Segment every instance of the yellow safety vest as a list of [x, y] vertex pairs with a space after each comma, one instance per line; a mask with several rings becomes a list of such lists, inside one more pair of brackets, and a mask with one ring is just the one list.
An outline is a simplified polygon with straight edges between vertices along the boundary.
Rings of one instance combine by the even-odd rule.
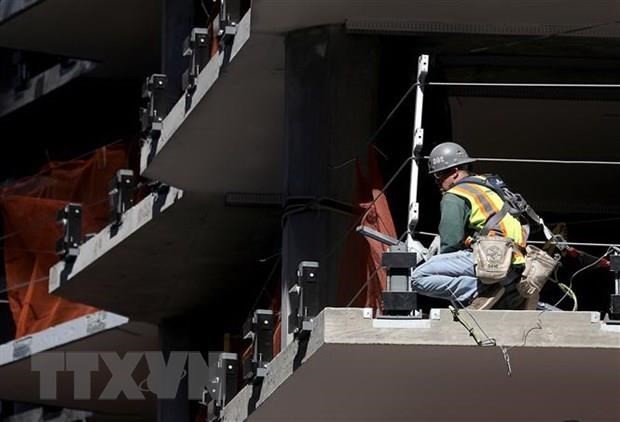
[[[454, 194], [468, 201], [471, 208], [471, 212], [469, 218], [469, 227], [476, 232], [480, 232], [483, 228], [488, 220], [502, 209], [504, 202], [499, 195], [489, 188], [475, 183], [469, 183], [465, 182], [457, 185], [448, 190], [447, 193]], [[490, 236], [496, 235], [506, 237], [512, 239], [516, 246], [513, 258], [513, 264], [525, 264], [525, 259], [524, 254], [526, 243], [526, 238], [525, 231], [518, 219], [507, 213], [499, 222], [496, 226], [489, 231]], [[465, 239], [465, 244], [469, 244], [473, 239]], [[483, 180], [485, 179], [480, 176], [473, 176]]]

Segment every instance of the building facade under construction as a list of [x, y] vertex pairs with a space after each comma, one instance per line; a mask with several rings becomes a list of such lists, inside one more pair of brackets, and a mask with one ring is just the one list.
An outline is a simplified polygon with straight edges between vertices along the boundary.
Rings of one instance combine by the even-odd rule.
[[[0, 135], [5, 149], [1, 156], [0, 421], [398, 421], [620, 421], [620, 197], [617, 193], [620, 173], [620, 3], [612, 0], [464, 0], [460, 1], [402, 0], [0, 0]], [[439, 253], [440, 193], [429, 154], [447, 140], [465, 147], [476, 174], [497, 174], [536, 216], [526, 242], [554, 263], [539, 289], [515, 308], [498, 301], [479, 310], [457, 300], [432, 298], [412, 286], [411, 271]]]

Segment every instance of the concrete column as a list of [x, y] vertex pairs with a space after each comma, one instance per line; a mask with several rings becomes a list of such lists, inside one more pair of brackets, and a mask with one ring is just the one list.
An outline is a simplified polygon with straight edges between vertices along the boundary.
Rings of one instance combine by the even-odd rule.
[[[378, 44], [370, 37], [346, 35], [343, 26], [327, 26], [290, 33], [286, 40], [285, 95], [286, 111], [285, 180], [286, 194], [290, 200], [296, 197], [330, 198], [346, 202], [352, 202], [355, 185], [353, 164], [337, 170], [333, 166], [359, 155], [365, 157], [365, 144], [376, 125], [376, 104], [378, 77]], [[288, 305], [288, 289], [295, 283], [297, 263], [304, 260], [314, 260], [320, 263], [319, 281], [322, 306], [333, 304], [336, 296], [339, 258], [342, 244], [341, 240], [351, 223], [350, 217], [325, 210], [305, 211], [288, 215], [285, 221], [283, 232], [282, 300], [284, 311]], [[290, 330], [283, 318], [283, 346], [291, 340]]]

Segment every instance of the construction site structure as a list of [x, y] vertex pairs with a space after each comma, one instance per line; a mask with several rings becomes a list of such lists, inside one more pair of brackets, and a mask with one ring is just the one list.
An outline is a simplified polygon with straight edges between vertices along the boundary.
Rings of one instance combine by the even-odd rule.
[[[228, 0], [138, 1], [0, 0], [0, 135], [7, 145], [2, 163], [3, 273], [0, 290], [0, 421], [160, 421], [413, 420], [620, 421], [620, 256], [617, 134], [620, 125], [620, 8], [616, 1], [464, 1], [338, 0], [326, 1]], [[419, 296], [410, 287], [409, 270], [436, 253], [439, 193], [427, 171], [426, 157], [434, 146], [450, 139], [465, 145], [482, 173], [500, 173], [545, 219], [546, 229], [531, 236], [532, 243], [562, 256], [562, 263], [541, 294], [541, 301], [555, 306], [534, 310], [473, 310]], [[179, 388], [169, 398], [152, 384], [157, 355], [172, 368], [179, 357]], [[96, 356], [86, 381], [78, 376], [75, 357]], [[37, 247], [39, 239], [54, 237], [54, 251]], [[53, 222], [36, 216], [43, 203]], [[117, 398], [105, 398], [110, 388], [124, 390]]]

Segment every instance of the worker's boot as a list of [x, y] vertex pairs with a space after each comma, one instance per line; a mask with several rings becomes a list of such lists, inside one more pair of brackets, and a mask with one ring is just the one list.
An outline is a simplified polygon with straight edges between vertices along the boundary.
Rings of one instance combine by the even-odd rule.
[[505, 288], [501, 284], [497, 283], [490, 286], [486, 289], [479, 293], [479, 294], [471, 303], [467, 308], [471, 310], [482, 310], [491, 309], [497, 302], [501, 298], [505, 291]]

